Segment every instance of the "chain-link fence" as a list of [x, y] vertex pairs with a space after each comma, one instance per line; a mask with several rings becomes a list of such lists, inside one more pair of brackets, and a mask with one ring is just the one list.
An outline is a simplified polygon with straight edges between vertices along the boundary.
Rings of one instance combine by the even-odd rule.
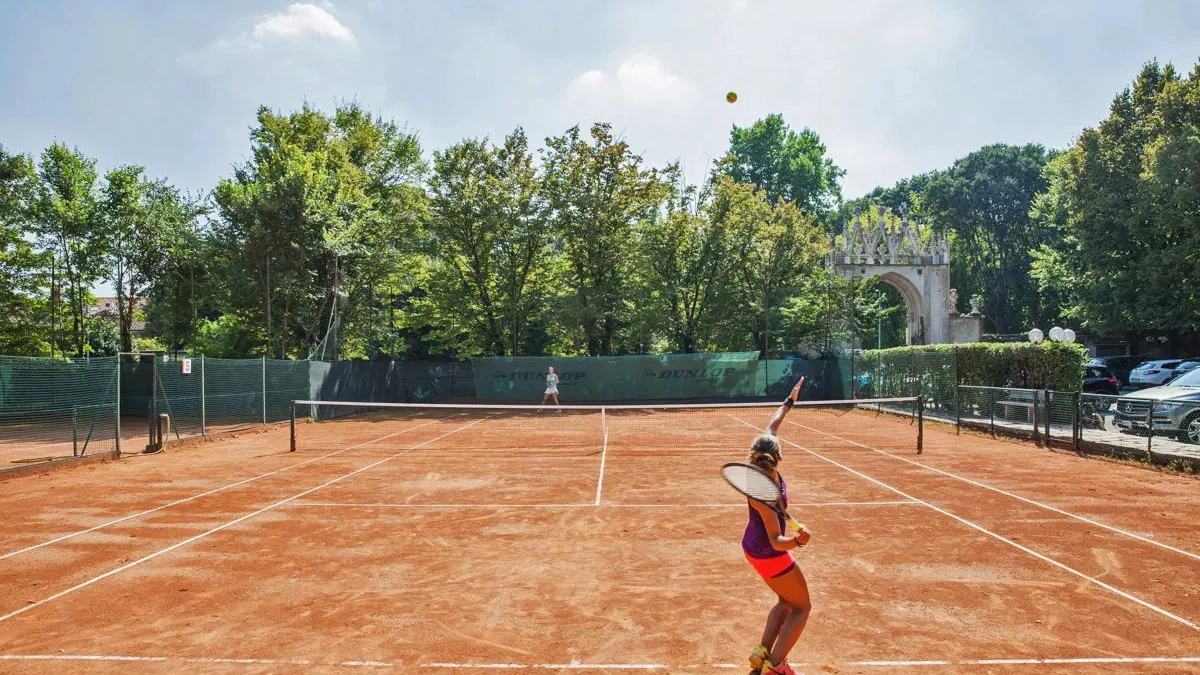
[[76, 457], [114, 452], [117, 448], [118, 426], [114, 405], [118, 375], [116, 358], [106, 358], [71, 360], [45, 359], [0, 356], [0, 469]]

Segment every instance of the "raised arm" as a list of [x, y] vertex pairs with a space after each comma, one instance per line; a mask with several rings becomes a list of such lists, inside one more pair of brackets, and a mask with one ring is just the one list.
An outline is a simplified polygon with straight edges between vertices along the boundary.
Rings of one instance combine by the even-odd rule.
[[771, 435], [777, 435], [778, 428], [782, 423], [787, 413], [792, 407], [797, 398], [805, 379], [803, 375], [783, 403], [774, 414], [769, 423], [765, 431]]

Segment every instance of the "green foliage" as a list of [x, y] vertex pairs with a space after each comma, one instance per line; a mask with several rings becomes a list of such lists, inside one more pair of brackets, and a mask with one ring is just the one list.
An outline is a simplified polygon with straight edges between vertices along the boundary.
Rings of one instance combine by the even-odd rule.
[[214, 320], [201, 320], [196, 331], [193, 353], [214, 358], [243, 358], [254, 355], [257, 349], [260, 356], [263, 343], [261, 333], [255, 330], [243, 321], [232, 315], [224, 315]]
[[768, 203], [773, 205], [780, 201], [795, 202], [799, 210], [823, 222], [841, 200], [840, 180], [846, 174], [826, 154], [826, 148], [817, 133], [806, 127], [797, 133], [788, 127], [780, 114], [772, 114], [745, 128], [734, 126], [730, 135], [730, 149], [727, 157], [717, 168], [718, 173], [725, 173], [738, 183], [747, 183], [766, 193]]
[[[1039, 344], [1025, 343], [979, 343], [952, 345], [919, 346], [880, 350], [865, 350], [857, 357], [856, 372], [870, 371], [874, 364], [887, 362], [904, 371], [927, 373], [931, 370], [925, 363], [945, 363], [953, 360], [956, 370], [956, 383], [960, 385], [1043, 389], [1047, 388], [1058, 391], [1077, 391], [1081, 390], [1087, 355], [1085, 348], [1081, 345], [1047, 341]], [[909, 393], [891, 392], [879, 395], [913, 395]]]
[[56, 142], [42, 154], [38, 175], [40, 179], [30, 217], [32, 228], [43, 250], [53, 253], [51, 281], [52, 332], [57, 333], [59, 301], [63, 297], [69, 309], [70, 324], [69, 343], [76, 355], [83, 355], [85, 340], [85, 311], [93, 284], [102, 277], [106, 240], [98, 233], [96, 207], [97, 176], [95, 160]]
[[545, 199], [557, 245], [568, 265], [565, 277], [568, 291], [559, 320], [571, 331], [578, 350], [592, 356], [646, 351], [645, 340], [629, 334], [630, 325], [636, 325], [633, 297], [640, 284], [635, 265], [636, 226], [657, 214], [679, 169], [673, 165], [662, 170], [642, 168], [642, 158], [631, 151], [627, 143], [614, 137], [609, 124], [594, 124], [590, 130], [590, 144], [575, 126], [562, 136], [548, 138], [543, 156]]
[[428, 226], [430, 259], [427, 296], [417, 303], [429, 328], [428, 337], [442, 348], [453, 348], [457, 355], [518, 355], [536, 315], [542, 313], [553, 290], [557, 270], [550, 256], [550, 230], [540, 182], [524, 131], [516, 128], [498, 148], [483, 140], [466, 140], [435, 154], [433, 173], [429, 183], [431, 215]]
[[1095, 129], [1087, 129], [1060, 162], [1048, 168], [1049, 190], [1036, 205], [1036, 216], [1062, 232], [1061, 240], [1039, 250], [1032, 270], [1048, 303], [1061, 305], [1064, 314], [1078, 317], [1086, 328], [1113, 335], [1148, 329], [1174, 337], [1181, 331], [1200, 331], [1200, 245], [1200, 78], [1200, 64], [1184, 79], [1171, 67], [1153, 62], [1146, 65], [1131, 87], [1116, 95], [1107, 118]]
[[425, 218], [425, 197], [418, 184], [425, 170], [416, 136], [353, 105], [341, 105], [331, 117], [308, 107], [285, 117], [261, 107], [257, 126], [251, 133], [253, 157], [219, 184], [214, 194], [219, 219], [214, 230], [215, 252], [220, 253], [219, 301], [237, 320], [266, 329], [258, 332], [243, 330], [243, 335], [260, 334], [265, 344], [255, 346], [280, 357], [305, 355], [329, 336], [333, 355], [375, 355], [394, 341], [391, 311], [422, 259], [417, 255], [419, 223]]

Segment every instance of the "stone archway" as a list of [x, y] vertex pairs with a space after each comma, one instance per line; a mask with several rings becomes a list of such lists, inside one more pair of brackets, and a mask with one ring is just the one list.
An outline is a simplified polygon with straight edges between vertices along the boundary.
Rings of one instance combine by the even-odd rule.
[[889, 225], [888, 212], [880, 206], [877, 220], [872, 224], [856, 210], [853, 221], [847, 224], [839, 240], [835, 240], [829, 263], [834, 273], [843, 278], [858, 276], [877, 276], [897, 289], [905, 299], [908, 309], [907, 334], [909, 344], [936, 344], [951, 342], [950, 323], [949, 241], [929, 233], [923, 239], [921, 225], [903, 213]]

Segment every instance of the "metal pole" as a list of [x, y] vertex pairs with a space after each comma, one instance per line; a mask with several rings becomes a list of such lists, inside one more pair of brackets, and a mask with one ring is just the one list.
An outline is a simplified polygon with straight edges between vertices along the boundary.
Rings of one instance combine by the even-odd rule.
[[956, 435], [961, 435], [961, 396], [960, 387], [955, 383], [955, 419]]
[[264, 354], [262, 361], [262, 421], [263, 425], [267, 425], [267, 401], [266, 378], [266, 358]]
[[1082, 396], [1081, 392], [1074, 392], [1073, 419], [1072, 426], [1073, 442], [1074, 448], [1077, 453], [1081, 451], [1081, 439], [1082, 431], [1080, 421], [1081, 414]]
[[201, 404], [201, 430], [202, 436], [206, 436], [206, 387], [205, 358], [202, 354], [200, 358]]
[[917, 454], [923, 454], [923, 432], [924, 408], [923, 397], [917, 397], [917, 404], [918, 426]]
[[1036, 390], [1033, 396], [1032, 422], [1033, 430], [1033, 437], [1035, 441], [1035, 444], [1041, 445], [1039, 437], [1039, 427], [1038, 423], [1039, 411], [1039, 401]]
[[115, 448], [117, 458], [120, 458], [121, 452], [120, 441], [121, 443], [121, 357], [119, 354], [116, 359], [117, 364], [116, 368], [115, 423]]
[[152, 452], [155, 448], [155, 434], [157, 410], [156, 409], [157, 385], [157, 356], [151, 355], [152, 367], [152, 374], [150, 406], [149, 417], [149, 441], [147, 450]]
[[1154, 401], [1151, 400], [1148, 408], [1146, 417], [1147, 433], [1147, 442], [1146, 451], [1148, 460], [1152, 461], [1152, 450], [1153, 428], [1152, 416], [1154, 407]]
[[294, 400], [291, 405], [290, 426], [290, 452], [296, 452], [296, 435], [295, 430], [296, 408], [296, 404]]
[[1045, 390], [1045, 423], [1044, 427], [1045, 433], [1045, 439], [1047, 447], [1050, 447], [1051, 433], [1050, 427], [1051, 423], [1050, 417], [1051, 415], [1051, 391], [1048, 389]]

